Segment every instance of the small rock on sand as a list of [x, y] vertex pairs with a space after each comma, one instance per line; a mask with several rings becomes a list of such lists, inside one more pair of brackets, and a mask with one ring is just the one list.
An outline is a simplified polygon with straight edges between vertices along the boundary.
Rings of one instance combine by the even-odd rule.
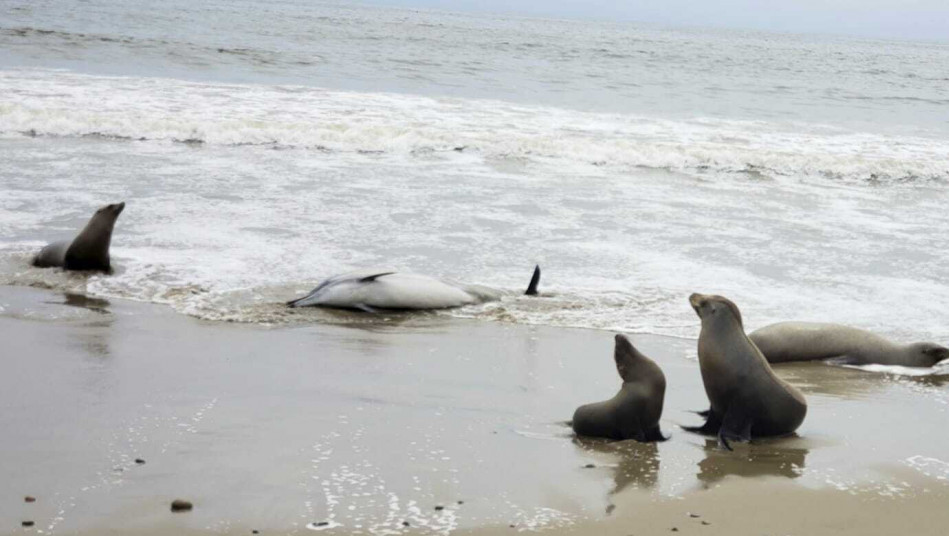
[[26, 496], [25, 495], [24, 500], [26, 503], [32, 503], [36, 501], [36, 498], [32, 496]]
[[171, 512], [182, 512], [191, 511], [193, 507], [192, 503], [188, 501], [180, 499], [175, 499], [171, 504]]
[[34, 521], [28, 520], [26, 521], [22, 521], [22, 523], [21, 523], [23, 527], [31, 527], [35, 525]]
[[444, 510], [444, 506], [440, 505], [438, 505], [433, 508], [437, 511], [441, 511]]
[[584, 465], [584, 468], [594, 468], [596, 467], [595, 464], [591, 463]]
[[136, 464], [141, 465], [146, 463], [144, 459], [140, 458], [136, 458], [134, 461]]

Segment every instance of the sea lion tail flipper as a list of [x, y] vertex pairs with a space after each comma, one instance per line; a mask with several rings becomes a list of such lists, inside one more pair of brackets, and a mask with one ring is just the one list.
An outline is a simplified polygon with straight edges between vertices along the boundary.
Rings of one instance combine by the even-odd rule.
[[524, 295], [533, 296], [538, 294], [537, 288], [539, 284], [541, 275], [541, 271], [539, 265], [535, 265], [535, 268], [527, 290], [526, 290]]

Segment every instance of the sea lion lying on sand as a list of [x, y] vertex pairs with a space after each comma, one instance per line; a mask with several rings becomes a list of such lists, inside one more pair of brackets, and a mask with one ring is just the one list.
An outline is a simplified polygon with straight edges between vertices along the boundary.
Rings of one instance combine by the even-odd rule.
[[912, 367], [930, 367], [949, 357], [949, 349], [931, 342], [920, 342], [904, 345], [898, 345], [876, 334], [856, 328], [836, 324], [801, 322], [783, 322], [767, 326], [753, 332], [749, 336], [770, 363], [819, 360], [829, 359], [836, 363], [858, 365], [873, 364], [896, 365]]

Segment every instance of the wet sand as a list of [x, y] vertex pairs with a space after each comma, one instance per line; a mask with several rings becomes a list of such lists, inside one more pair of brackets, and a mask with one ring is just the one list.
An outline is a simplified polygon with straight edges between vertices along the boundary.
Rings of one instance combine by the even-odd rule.
[[[341, 312], [338, 323], [272, 327], [199, 321], [156, 305], [92, 299], [30, 288], [0, 287], [0, 331], [4, 372], [0, 377], [0, 453], [4, 466], [0, 491], [0, 534], [300, 534], [504, 534], [532, 530], [560, 534], [730, 534], [943, 534], [949, 523], [948, 387], [946, 377], [910, 378], [808, 363], [775, 367], [780, 375], [806, 392], [810, 411], [797, 437], [755, 442], [725, 453], [708, 439], [681, 431], [677, 425], [700, 422], [691, 412], [707, 405], [696, 362], [694, 340], [631, 334], [632, 341], [663, 368], [669, 384], [662, 427], [671, 438], [662, 444], [612, 443], [574, 439], [564, 424], [577, 405], [613, 396], [620, 383], [612, 359], [612, 332], [459, 320], [437, 316], [390, 316], [368, 321]], [[194, 502], [193, 512], [172, 514], [168, 506], [176, 497]]]

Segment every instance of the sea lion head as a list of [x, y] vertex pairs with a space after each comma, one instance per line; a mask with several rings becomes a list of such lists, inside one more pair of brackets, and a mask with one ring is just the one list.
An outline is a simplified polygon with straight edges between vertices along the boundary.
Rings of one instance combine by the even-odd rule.
[[632, 344], [626, 336], [617, 333], [615, 340], [614, 358], [616, 363], [618, 373], [625, 383], [636, 381], [641, 379], [643, 373], [642, 366], [645, 358]]
[[99, 208], [96, 212], [96, 216], [105, 215], [111, 216], [111, 219], [113, 223], [118, 217], [125, 208], [125, 202], [121, 202], [119, 203], [106, 205]]
[[730, 300], [724, 297], [716, 295], [708, 295], [693, 293], [689, 298], [689, 302], [700, 318], [703, 322], [716, 322], [728, 319], [732, 319], [738, 322], [739, 326], [743, 326], [741, 314], [737, 306]]
[[949, 349], [934, 343], [926, 342], [921, 342], [908, 345], [908, 358], [911, 365], [918, 366], [931, 367], [944, 360], [949, 358]]

